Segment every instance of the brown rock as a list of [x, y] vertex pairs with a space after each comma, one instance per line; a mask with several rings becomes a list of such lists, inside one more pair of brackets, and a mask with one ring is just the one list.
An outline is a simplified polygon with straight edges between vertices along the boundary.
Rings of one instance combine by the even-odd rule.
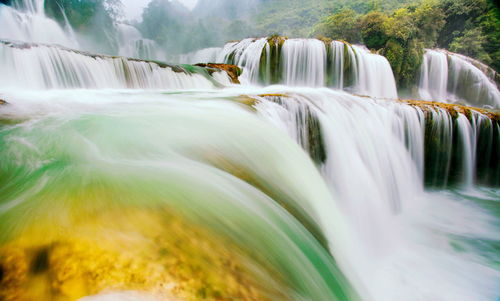
[[230, 78], [232, 83], [236, 84], [240, 84], [238, 77], [241, 75], [242, 71], [238, 66], [234, 65], [226, 64], [222, 64], [208, 63], [206, 64], [198, 64], [194, 65], [197, 66], [209, 69], [213, 69], [222, 70], [226, 72]]

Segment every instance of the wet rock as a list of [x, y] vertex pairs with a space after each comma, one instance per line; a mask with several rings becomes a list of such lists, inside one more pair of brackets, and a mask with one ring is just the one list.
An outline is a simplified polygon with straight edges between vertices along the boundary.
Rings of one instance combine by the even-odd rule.
[[242, 73], [242, 69], [235, 65], [225, 64], [220, 64], [209, 63], [205, 64], [197, 64], [194, 66], [204, 67], [202, 68], [221, 70], [226, 72], [230, 78], [232, 83], [236, 84], [240, 84], [240, 82], [238, 78]]

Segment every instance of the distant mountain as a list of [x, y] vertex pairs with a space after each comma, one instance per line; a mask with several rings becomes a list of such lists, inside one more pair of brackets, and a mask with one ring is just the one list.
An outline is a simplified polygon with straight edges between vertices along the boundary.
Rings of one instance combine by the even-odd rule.
[[255, 14], [260, 0], [199, 0], [192, 12], [195, 17], [203, 18], [210, 17], [216, 17], [231, 20], [241, 19], [245, 19]]

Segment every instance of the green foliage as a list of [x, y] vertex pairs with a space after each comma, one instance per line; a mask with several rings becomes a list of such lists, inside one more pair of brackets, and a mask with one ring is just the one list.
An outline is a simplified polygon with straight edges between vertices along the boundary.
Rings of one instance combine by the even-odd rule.
[[[473, 57], [493, 66], [496, 70], [500, 70], [500, 8], [491, 0], [434, 0], [404, 1], [381, 1], [364, 1], [371, 4], [371, 8], [361, 8], [353, 9], [356, 0], [350, 4], [351, 9], [344, 8], [331, 14], [316, 25], [313, 33], [336, 39], [342, 39], [355, 43], [361, 40], [368, 48], [378, 50], [386, 56], [392, 67], [399, 85], [408, 89], [410, 84], [415, 82], [421, 64], [424, 48], [443, 47]], [[369, 9], [363, 15], [362, 9]], [[387, 5], [391, 3], [392, 8]]]
[[361, 30], [361, 37], [365, 44], [368, 48], [377, 50], [385, 46], [387, 42], [388, 38], [386, 31], [386, 23], [388, 18], [386, 14], [378, 11], [374, 11], [367, 14], [361, 18], [361, 22], [360, 26]]
[[446, 24], [440, 32], [438, 40], [439, 47], [446, 48], [467, 55], [471, 56], [482, 61], [487, 64], [491, 64], [494, 69], [500, 72], [500, 10], [497, 3], [493, 0], [440, 0], [440, 8], [444, 11], [446, 18]]
[[446, 26], [441, 30], [438, 43], [440, 47], [447, 48], [458, 33], [464, 32], [466, 29], [466, 24], [474, 24], [486, 10], [488, 6], [488, 0], [440, 0], [440, 6], [446, 17]]
[[321, 0], [262, 0], [257, 9], [258, 13], [250, 18], [257, 28], [256, 35], [265, 36], [275, 33], [292, 37], [307, 37], [314, 25], [329, 14], [332, 9], [332, 2]]
[[460, 53], [468, 56], [477, 58], [487, 64], [492, 63], [492, 59], [484, 49], [482, 45], [486, 43], [486, 38], [483, 34], [480, 28], [472, 28], [467, 30], [461, 35], [456, 37], [452, 42], [449, 47], [451, 51]]
[[388, 11], [415, 0], [260, 0], [256, 15], [253, 20], [257, 28], [260, 35], [267, 35], [275, 32], [292, 37], [300, 37], [313, 36], [320, 33], [317, 33], [312, 30], [320, 23], [324, 23], [325, 19], [332, 15], [337, 13], [344, 9], [349, 9], [353, 10], [358, 14], [365, 14], [374, 10]]
[[482, 45], [486, 53], [490, 56], [491, 60], [491, 64], [494, 69], [500, 72], [500, 8], [497, 4], [492, 1], [489, 1], [488, 8], [487, 12], [480, 17], [480, 24], [485, 41]]
[[436, 0], [424, 0], [421, 5], [417, 6], [415, 10], [414, 15], [418, 29], [417, 33], [418, 39], [424, 43], [425, 47], [431, 48], [436, 46], [440, 31], [446, 23], [444, 11], [439, 6], [439, 2]]
[[343, 40], [352, 42], [356, 43], [361, 41], [360, 23], [360, 19], [358, 14], [352, 9], [345, 8], [338, 12], [328, 17], [315, 27], [313, 34], [322, 36], [338, 40]]
[[402, 8], [395, 11], [392, 16], [387, 19], [386, 26], [387, 34], [391, 37], [400, 41], [400, 42], [404, 42], [408, 40], [416, 37], [418, 29], [416, 21], [412, 13], [406, 8]]

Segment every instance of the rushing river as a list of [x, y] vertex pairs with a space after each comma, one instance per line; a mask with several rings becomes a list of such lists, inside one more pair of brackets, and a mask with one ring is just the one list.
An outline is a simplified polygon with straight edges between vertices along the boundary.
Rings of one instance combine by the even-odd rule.
[[[232, 84], [224, 71], [189, 65], [182, 66], [93, 54], [50, 44], [59, 42], [68, 47], [79, 48], [73, 36], [43, 14], [43, 1], [27, 1], [33, 8], [0, 8], [0, 89], [0, 300], [106, 300], [359, 300], [462, 301], [497, 300], [500, 296], [500, 133], [498, 111], [398, 100], [394, 78], [386, 59], [363, 48], [334, 41], [327, 45], [317, 40], [292, 39], [284, 42], [278, 57], [269, 39], [251, 39], [183, 56], [184, 61], [209, 57], [242, 66], [242, 85]], [[498, 106], [498, 88], [465, 58], [457, 57], [447, 66], [445, 52], [427, 51], [419, 89], [424, 98]], [[477, 89], [468, 94], [447, 86], [467, 79], [448, 78], [447, 68], [465, 70]], [[130, 54], [141, 37], [134, 29], [120, 25], [124, 29], [122, 51]], [[35, 33], [40, 22], [52, 28], [53, 35]], [[22, 41], [12, 41], [22, 22]], [[149, 44], [143, 55], [153, 51], [153, 44]]]
[[[49, 245], [55, 250], [77, 231], [76, 239], [99, 246], [104, 231], [108, 243], [116, 241], [110, 248], [135, 247], [137, 236], [146, 244], [143, 256], [154, 253], [147, 231], [142, 233], [144, 213], [178, 218], [195, 228], [202, 228], [211, 242], [226, 241], [223, 255], [241, 263], [250, 284], [268, 299], [337, 300], [492, 300], [498, 295], [499, 190], [478, 187], [425, 191], [418, 167], [390, 119], [399, 104], [384, 104], [329, 90], [271, 87], [267, 88], [230, 88], [223, 90], [159, 91], [121, 90], [100, 90], [6, 91], [2, 93], [11, 103], [1, 109], [1, 222], [3, 239], [14, 246], [34, 249]], [[320, 121], [325, 141], [326, 158], [317, 167], [301, 147], [300, 121], [295, 119], [296, 107], [285, 108], [274, 101], [256, 95], [292, 94], [298, 102], [317, 101], [313, 105], [321, 111]], [[217, 277], [210, 273], [228, 273], [223, 266], [214, 265], [188, 275], [192, 277]], [[185, 259], [197, 262], [213, 250], [202, 248]], [[261, 100], [253, 108], [241, 102], [241, 95], [253, 95]], [[130, 240], [124, 242], [113, 236], [130, 235], [129, 223], [139, 228]], [[128, 216], [125, 227], [116, 215], [117, 210]], [[206, 283], [209, 294], [219, 283], [215, 281]], [[116, 267], [104, 266], [104, 273], [116, 273]], [[185, 233], [167, 233], [183, 241]], [[142, 288], [157, 292], [156, 284], [149, 284]], [[237, 287], [238, 294], [251, 299], [242, 288]], [[106, 290], [98, 280], [92, 279], [100, 288]]]

